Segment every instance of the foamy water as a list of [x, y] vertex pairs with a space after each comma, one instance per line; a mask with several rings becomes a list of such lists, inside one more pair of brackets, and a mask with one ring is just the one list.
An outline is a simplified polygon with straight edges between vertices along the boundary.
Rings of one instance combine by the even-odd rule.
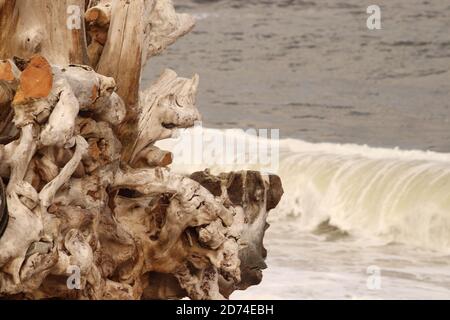
[[[285, 193], [279, 205], [270, 215], [271, 224], [265, 242], [268, 249], [268, 269], [262, 284], [245, 292], [233, 294], [233, 298], [276, 298], [280, 299], [341, 298], [361, 299], [368, 298], [450, 298], [450, 154], [414, 150], [408, 151], [354, 145], [328, 144], [315, 144], [293, 139], [286, 139], [279, 142], [280, 159], [277, 173], [282, 179]], [[217, 152], [204, 159], [205, 163], [187, 164], [181, 154], [175, 156], [173, 170], [185, 173], [209, 168], [215, 173], [232, 170], [251, 169], [262, 169], [261, 165], [247, 165], [240, 163], [224, 165], [216, 165], [225, 157], [225, 153]], [[243, 140], [250, 144], [270, 144], [269, 140], [247, 135], [241, 130], [204, 129], [204, 146], [231, 137], [236, 141]], [[371, 274], [367, 270], [372, 265], [380, 269], [383, 284], [379, 290], [369, 290], [366, 283]], [[176, 150], [182, 136], [159, 142], [159, 146], [168, 150]], [[188, 129], [184, 134], [191, 134]]]
[[[450, 292], [449, 257], [443, 254], [400, 244], [378, 245], [350, 236], [338, 240], [326, 234], [321, 235], [299, 232], [295, 226], [289, 226], [290, 221], [295, 225], [295, 221], [288, 219], [282, 223], [273, 223], [266, 233], [265, 244], [268, 251], [267, 268], [263, 273], [264, 277], [261, 284], [233, 294], [232, 299], [449, 299]], [[379, 286], [372, 287], [372, 268], [376, 268], [380, 271]]]
[[284, 199], [279, 208], [283, 215], [298, 216], [298, 227], [303, 230], [314, 230], [320, 223], [327, 222], [343, 231], [363, 237], [374, 237], [387, 243], [398, 242], [450, 253], [450, 164], [448, 155], [420, 152], [409, 152], [353, 146], [312, 145], [300, 142], [296, 147], [294, 140], [290, 142], [293, 146], [291, 154], [285, 153], [280, 164], [279, 174], [282, 178], [287, 191]]

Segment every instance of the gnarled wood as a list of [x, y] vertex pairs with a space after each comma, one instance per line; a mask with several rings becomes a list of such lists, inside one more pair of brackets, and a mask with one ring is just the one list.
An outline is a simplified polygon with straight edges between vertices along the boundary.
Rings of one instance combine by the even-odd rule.
[[[0, 58], [7, 59], [0, 61], [0, 135], [0, 142], [0, 297], [37, 299], [58, 298], [85, 299], [160, 299], [164, 298], [225, 299], [236, 289], [244, 289], [261, 281], [266, 252], [262, 244], [268, 212], [276, 206], [282, 195], [281, 181], [275, 176], [263, 176], [256, 172], [238, 172], [213, 176], [208, 172], [198, 172], [188, 177], [170, 172], [173, 153], [153, 146], [156, 141], [170, 137], [175, 129], [191, 127], [201, 117], [194, 103], [200, 77], [182, 78], [168, 69], [145, 92], [139, 92], [140, 73], [147, 59], [160, 52], [193, 27], [192, 17], [176, 14], [170, 0], [90, 0], [79, 30], [67, 30], [67, 5], [79, 5], [84, 14], [85, 0], [47, 1], [0, 1]], [[80, 277], [73, 287], [69, 282], [75, 272]], [[87, 62], [87, 51], [92, 66], [78, 64]]]
[[[86, 36], [83, 23], [77, 25], [76, 20], [80, 17], [75, 14], [84, 12], [85, 0], [62, 0], [58, 1], [46, 0], [7, 0], [0, 8], [0, 59], [6, 59], [17, 56], [27, 59], [36, 54], [41, 54], [54, 64], [65, 65], [69, 63], [87, 63]], [[72, 16], [74, 20], [73, 28], [68, 28], [68, 22], [72, 27]]]

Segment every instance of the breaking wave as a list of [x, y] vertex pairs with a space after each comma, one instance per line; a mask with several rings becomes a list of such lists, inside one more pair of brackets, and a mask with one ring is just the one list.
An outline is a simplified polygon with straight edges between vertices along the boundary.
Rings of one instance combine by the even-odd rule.
[[[287, 220], [303, 231], [314, 231], [326, 225], [352, 236], [376, 239], [386, 244], [396, 242], [439, 251], [450, 252], [450, 154], [421, 151], [408, 151], [347, 144], [311, 143], [294, 139], [280, 140], [279, 147], [280, 154], [277, 173], [282, 179], [285, 193], [280, 203], [271, 216], [273, 220]], [[181, 159], [175, 154], [174, 171], [191, 172], [209, 167], [215, 173], [237, 169], [261, 169], [256, 165], [212, 165], [214, 161], [208, 160], [201, 164], [187, 166], [180, 163]], [[256, 137], [246, 135], [242, 130], [232, 130], [204, 129], [208, 137], [219, 137], [232, 134], [236, 139], [247, 139], [251, 143]], [[177, 140], [169, 139], [158, 144], [168, 150], [172, 150]], [[220, 152], [213, 155], [219, 158], [224, 156]], [[270, 141], [262, 139], [266, 144]], [[210, 142], [215, 139], [205, 139]]]

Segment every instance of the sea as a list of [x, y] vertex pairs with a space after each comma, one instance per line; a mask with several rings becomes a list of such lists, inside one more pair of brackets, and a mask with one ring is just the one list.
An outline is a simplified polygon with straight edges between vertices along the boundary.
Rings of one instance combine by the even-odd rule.
[[[270, 212], [268, 229], [264, 241], [268, 254], [261, 284], [232, 294], [231, 299], [450, 299], [450, 1], [444, 0], [174, 0], [177, 11], [192, 14], [197, 20], [196, 28], [160, 55], [149, 60], [143, 75], [142, 88], [148, 87], [166, 67], [186, 78], [198, 72], [200, 79], [197, 106], [203, 116], [202, 125], [209, 144], [227, 137], [271, 145], [270, 137], [250, 136], [248, 129], [266, 129], [279, 131], [277, 163], [269, 170], [281, 177], [285, 193], [278, 207]], [[251, 169], [265, 170], [257, 163], [233, 163], [224, 165], [210, 157], [191, 163], [176, 154], [172, 170], [187, 173], [209, 168], [216, 173], [232, 170]], [[375, 3], [379, 6], [381, 29], [369, 30], [367, 8]], [[177, 149], [177, 138], [159, 142], [160, 147], [170, 150]], [[216, 160], [225, 158], [224, 151], [213, 153]]]

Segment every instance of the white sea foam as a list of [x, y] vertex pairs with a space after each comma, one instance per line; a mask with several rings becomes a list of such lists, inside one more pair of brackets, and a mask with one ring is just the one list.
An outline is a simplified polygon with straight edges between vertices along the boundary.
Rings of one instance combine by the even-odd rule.
[[202, 20], [213, 17], [217, 17], [218, 15], [213, 13], [203, 12], [199, 12], [197, 13], [193, 13], [192, 16], [197, 20]]
[[[366, 146], [323, 143], [314, 144], [294, 139], [280, 140], [280, 153], [278, 174], [282, 179], [285, 193], [281, 202], [271, 215], [272, 221], [291, 217], [299, 230], [312, 231], [325, 222], [361, 239], [372, 239], [386, 243], [396, 242], [446, 252], [450, 251], [450, 154], [421, 151], [407, 151], [395, 149], [373, 148]], [[174, 170], [182, 172], [190, 172], [210, 168], [215, 173], [232, 170], [249, 169], [260, 169], [257, 164], [219, 166], [214, 159], [205, 158], [203, 164], [188, 165], [175, 155]], [[236, 139], [257, 139], [239, 130], [227, 130], [226, 135], [234, 134]], [[171, 151], [177, 143], [177, 139], [170, 139], [159, 143], [160, 147]], [[205, 129], [206, 134], [211, 136], [224, 135], [226, 131], [215, 129]], [[223, 157], [223, 154], [215, 153], [213, 157]]]

